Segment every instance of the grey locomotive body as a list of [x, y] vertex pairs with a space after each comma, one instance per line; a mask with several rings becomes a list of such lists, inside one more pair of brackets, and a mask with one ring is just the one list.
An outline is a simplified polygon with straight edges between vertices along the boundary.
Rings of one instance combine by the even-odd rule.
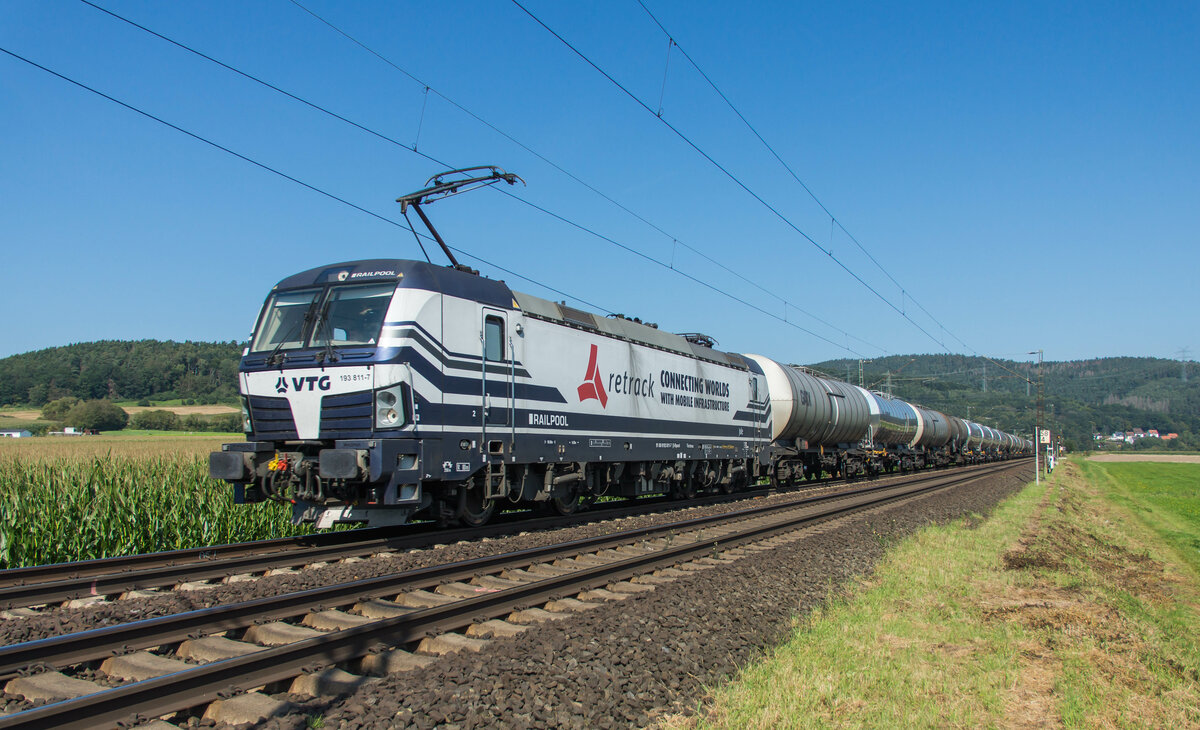
[[686, 496], [707, 488], [731, 490], [751, 481], [759, 454], [769, 445], [770, 418], [764, 381], [756, 363], [631, 320], [604, 318], [511, 290], [504, 284], [466, 272], [413, 261], [379, 260], [344, 263], [300, 273], [277, 284], [265, 306], [239, 369], [246, 413], [247, 442], [227, 445], [210, 459], [211, 474], [234, 483], [239, 498], [252, 501], [270, 498], [293, 501], [296, 519], [326, 525], [341, 521], [402, 522], [419, 512], [443, 521], [482, 523], [500, 503], [544, 503], [566, 514], [596, 496], [671, 493]]

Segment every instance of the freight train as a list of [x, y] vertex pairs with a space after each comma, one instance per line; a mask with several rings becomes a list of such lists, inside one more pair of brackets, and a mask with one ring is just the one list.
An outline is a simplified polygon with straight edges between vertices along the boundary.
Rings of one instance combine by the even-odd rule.
[[486, 523], [498, 508], [538, 505], [566, 515], [603, 496], [672, 495], [686, 500], [704, 492], [740, 490], [768, 479], [783, 485], [830, 475], [846, 477], [991, 461], [1032, 453], [1031, 441], [757, 355], [720, 352], [712, 339], [698, 334], [670, 334], [642, 321], [593, 313], [519, 292], [464, 267], [391, 259], [340, 263], [304, 271], [279, 282], [267, 298], [239, 367], [245, 442], [226, 444], [210, 457], [210, 475], [232, 482], [237, 502], [276, 500], [292, 503], [296, 522], [398, 524], [420, 518], [472, 526]]

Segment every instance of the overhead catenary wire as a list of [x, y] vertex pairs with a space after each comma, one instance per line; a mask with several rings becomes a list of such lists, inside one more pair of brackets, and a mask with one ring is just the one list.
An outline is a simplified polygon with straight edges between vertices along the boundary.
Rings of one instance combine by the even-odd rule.
[[[259, 168], [371, 217], [399, 228], [405, 228], [420, 236], [413, 228], [363, 207], [330, 192], [306, 182], [157, 116], [47, 67], [1, 46], [0, 52], [118, 105]], [[452, 250], [515, 277], [608, 314], [613, 311], [501, 266], [461, 248], [450, 246]], [[426, 240], [433, 240], [430, 236], [425, 235]]]
[[[421, 236], [411, 225], [403, 224], [290, 175], [186, 129], [40, 64], [5, 48], [0, 47], [1, 52], [127, 109], [231, 155], [241, 160], [383, 222], [409, 230], [416, 236]], [[506, 273], [607, 314], [614, 314], [613, 310], [598, 305], [496, 264], [473, 253], [454, 246], [449, 246], [452, 250]], [[535, 207], [565, 223], [569, 224], [621, 247], [659, 265], [668, 266], [665, 263], [621, 244], [581, 225], [530, 203]], [[685, 273], [679, 273], [699, 284], [774, 318], [778, 316]], [[789, 321], [789, 325], [836, 346], [844, 347]], [[425, 239], [434, 240], [426, 234]]]
[[840, 268], [934, 342], [946, 350], [943, 343], [936, 338], [863, 278], [835, 256], [832, 250], [825, 248], [778, 209], [755, 191], [665, 118], [659, 115], [647, 104], [533, 13], [517, 0], [510, 1], [586, 63], [603, 76], [644, 110], [656, 118], [696, 152], [702, 156], [739, 187], [766, 208], [786, 225], [827, 256]]
[[[786, 171], [831, 220], [831, 226], [836, 225], [877, 268], [901, 291], [901, 295], [911, 301], [934, 323], [972, 353], [1019, 377], [1025, 378], [993, 358], [981, 353], [960, 338], [922, 305], [865, 247], [828, 208], [737, 107], [724, 92], [700, 66], [651, 11], [643, 0], [636, 0], [647, 15], [669, 40], [673, 48], [677, 48], [686, 60]], [[945, 350], [944, 342], [938, 341]]]
[[[242, 77], [268, 88], [308, 107], [354, 127], [366, 133], [437, 164], [447, 169], [456, 169], [452, 165], [416, 148], [415, 144], [411, 146], [288, 91], [213, 57], [87, 0], [79, 0], [84, 4], [217, 65]], [[514, 194], [509, 191], [496, 189], [501, 193], [538, 211], [624, 250], [676, 273], [689, 280], [831, 345], [856, 355], [862, 355], [858, 351], [789, 320], [774, 313], [749, 301], [677, 268], [671, 263], [667, 263], [567, 218]], [[886, 350], [863, 340], [803, 310], [785, 299], [772, 294], [792, 308], [813, 318], [849, 338], [857, 340], [886, 353]], [[767, 290], [715, 261], [680, 240], [680, 244], [763, 290]], [[293, 0], [291, 1], [299, 7], [347, 37], [351, 37]], [[521, 146], [561, 171], [577, 180], [577, 178], [527, 147]], [[424, 84], [414, 76], [393, 63], [386, 62], [418, 83]], [[381, 59], [385, 58], [359, 42], [353, 41]], [[431, 91], [445, 99], [435, 88], [424, 86], [426, 92]], [[598, 193], [604, 195], [580, 180], [581, 183]], [[621, 205], [607, 196], [603, 196], [615, 204]], [[541, 286], [546, 286], [540, 282], [529, 280]], [[509, 136], [504, 135], [516, 143], [521, 144]], [[486, 124], [488, 123], [472, 114], [477, 119]], [[422, 252], [428, 257], [422, 245]], [[467, 110], [456, 104], [459, 109]], [[585, 301], [573, 296], [578, 301]], [[665, 231], [657, 229], [665, 235]]]
[[[830, 344], [855, 354], [861, 355], [848, 346], [838, 343], [795, 323], [788, 321], [780, 316], [698, 278], [674, 268], [668, 263], [637, 250], [548, 210], [528, 201], [524, 202], [567, 224], [589, 233], [659, 266], [669, 269], [700, 285], [725, 296], [767, 316], [771, 317]], [[503, 194], [512, 195], [509, 191], [499, 190]]]
[[[560, 173], [670, 240], [675, 244], [685, 247], [711, 264], [729, 273], [745, 283], [778, 300], [785, 305], [785, 323], [787, 307], [792, 309], [835, 331], [844, 336], [887, 354], [888, 350], [861, 338], [797, 305], [785, 297], [766, 288], [761, 283], [746, 276], [668, 232], [658, 225], [615, 199], [442, 92], [428, 85], [425, 81], [366, 44], [339, 26], [297, 0], [288, 1], [322, 24], [414, 82], [422, 86], [426, 93], [432, 93], [463, 113], [495, 132]], [[664, 90], [665, 94], [666, 75], [664, 71]], [[672, 264], [669, 268], [678, 272]], [[849, 349], [839, 345], [839, 349]]]

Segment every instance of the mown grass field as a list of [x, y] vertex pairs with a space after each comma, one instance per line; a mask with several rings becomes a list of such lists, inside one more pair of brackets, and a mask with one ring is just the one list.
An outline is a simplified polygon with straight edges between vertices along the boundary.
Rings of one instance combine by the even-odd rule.
[[1141, 462], [1101, 463], [1087, 461], [1082, 464], [1086, 478], [1104, 487], [1112, 500], [1131, 512], [1177, 550], [1181, 558], [1200, 574], [1200, 463], [1147, 463]]
[[0, 568], [7, 568], [311, 533], [290, 523], [290, 508], [274, 503], [249, 506], [234, 506], [230, 486], [207, 477], [207, 454], [225, 442], [242, 439], [241, 434], [193, 434], [122, 431], [111, 435], [0, 440]]
[[1065, 461], [1041, 487], [1029, 486], [986, 518], [926, 529], [898, 544], [873, 573], [822, 610], [798, 621], [793, 637], [702, 700], [697, 716], [669, 718], [663, 724], [672, 728], [892, 727], [1200, 727], [1200, 568], [1195, 561], [1200, 464], [1097, 464]]

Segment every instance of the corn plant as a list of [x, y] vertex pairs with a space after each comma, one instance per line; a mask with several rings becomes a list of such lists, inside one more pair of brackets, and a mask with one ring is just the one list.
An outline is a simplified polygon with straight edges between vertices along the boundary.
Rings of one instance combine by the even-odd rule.
[[92, 454], [72, 455], [0, 453], [0, 569], [312, 533], [311, 528], [291, 525], [289, 507], [271, 502], [257, 505], [233, 505], [231, 486], [208, 477], [206, 458], [196, 453], [165, 455]]

